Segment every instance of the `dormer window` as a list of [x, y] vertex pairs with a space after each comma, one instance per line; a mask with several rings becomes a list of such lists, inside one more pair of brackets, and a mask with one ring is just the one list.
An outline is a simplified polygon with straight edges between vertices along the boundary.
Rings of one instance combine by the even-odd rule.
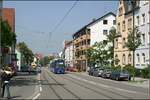
[[131, 11], [132, 10], [132, 6], [130, 1], [128, 4], [128, 11]]

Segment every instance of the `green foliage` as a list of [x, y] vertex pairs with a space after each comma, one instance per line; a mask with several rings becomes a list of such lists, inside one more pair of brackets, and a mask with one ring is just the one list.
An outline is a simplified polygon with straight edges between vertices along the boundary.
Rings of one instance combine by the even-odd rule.
[[125, 42], [125, 46], [131, 51], [135, 51], [137, 49], [135, 48], [139, 48], [138, 47], [141, 43], [141, 37], [140, 39], [141, 35], [141, 31], [140, 33], [137, 27], [136, 27], [131, 31], [130, 32], [128, 36], [128, 40], [126, 44]]
[[129, 71], [128, 72], [135, 76], [136, 76], [136, 73], [138, 73], [138, 69], [130, 65], [127, 65], [123, 68]]
[[[96, 63], [101, 65], [103, 66], [114, 65], [113, 54], [114, 56], [114, 39], [116, 35], [116, 29], [114, 28], [112, 28], [107, 36], [107, 40], [106, 40], [99, 42], [95, 42], [94, 45], [93, 45], [88, 49], [86, 54], [86, 58], [88, 62], [88, 65], [93, 65], [93, 67]], [[111, 62], [109, 61], [110, 59], [111, 61]], [[107, 46], [108, 48], [105, 47]]]
[[150, 65], [147, 66], [149, 67], [147, 67], [143, 69], [142, 68], [141, 77], [146, 78], [150, 78]]
[[1, 21], [1, 45], [4, 46], [11, 46], [11, 45], [16, 43], [16, 34], [13, 32], [12, 31], [11, 27], [8, 22], [8, 20], [4, 20], [6, 21]]
[[46, 56], [42, 58], [41, 57], [40, 61], [39, 61], [42, 66], [44, 66], [48, 64], [49, 64], [50, 60], [51, 60], [55, 59], [51, 57], [52, 58], [50, 58]]
[[80, 50], [77, 49], [76, 53], [75, 51], [75, 56], [78, 57], [80, 56]]
[[32, 51], [33, 50], [30, 50], [24, 42], [21, 42], [17, 44], [18, 47], [19, 45], [21, 53], [24, 55], [25, 59], [28, 64], [32, 62], [33, 62], [33, 60], [34, 56], [33, 58], [34, 55]]

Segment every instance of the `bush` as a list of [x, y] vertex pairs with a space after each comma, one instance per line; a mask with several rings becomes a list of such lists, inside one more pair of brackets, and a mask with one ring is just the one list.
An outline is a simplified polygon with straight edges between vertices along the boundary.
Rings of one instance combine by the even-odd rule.
[[139, 71], [140, 73], [139, 69], [136, 68], [130, 65], [127, 65], [123, 68], [129, 71], [128, 72], [135, 76], [138, 76], [139, 73], [140, 75]]
[[141, 77], [144, 78], [150, 78], [150, 65], [147, 66], [149, 67], [147, 67], [143, 69], [142, 68]]

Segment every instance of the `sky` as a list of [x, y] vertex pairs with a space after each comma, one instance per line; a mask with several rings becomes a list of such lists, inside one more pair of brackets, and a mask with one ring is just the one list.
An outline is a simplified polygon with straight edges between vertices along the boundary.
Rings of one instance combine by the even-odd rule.
[[116, 14], [117, 7], [118, 5], [118, 1], [114, 1], [110, 0], [111, 1], [78, 1], [74, 7], [70, 12], [65, 18], [63, 22], [57, 27], [58, 24], [73, 5], [76, 1], [3, 1], [3, 8], [15, 8], [15, 31], [17, 35], [17, 42], [22, 42], [23, 40], [34, 53], [41, 53], [45, 56], [52, 54], [52, 53], [55, 54], [59, 53], [62, 49], [63, 41], [67, 40], [71, 41], [72, 39], [72, 34], [73, 34], [78, 30], [87, 24], [91, 22], [93, 18], [98, 18], [108, 13], [108, 12], [112, 12]]

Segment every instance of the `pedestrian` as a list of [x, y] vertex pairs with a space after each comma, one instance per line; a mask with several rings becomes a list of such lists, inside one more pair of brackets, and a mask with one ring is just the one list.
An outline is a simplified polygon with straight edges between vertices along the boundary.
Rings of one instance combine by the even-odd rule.
[[3, 71], [1, 77], [2, 81], [1, 85], [2, 87], [1, 94], [1, 98], [5, 97], [4, 96], [5, 88], [6, 86], [7, 94], [7, 98], [10, 99], [10, 95], [9, 86], [9, 82], [12, 77], [12, 73], [9, 67], [7, 66], [3, 68]]

